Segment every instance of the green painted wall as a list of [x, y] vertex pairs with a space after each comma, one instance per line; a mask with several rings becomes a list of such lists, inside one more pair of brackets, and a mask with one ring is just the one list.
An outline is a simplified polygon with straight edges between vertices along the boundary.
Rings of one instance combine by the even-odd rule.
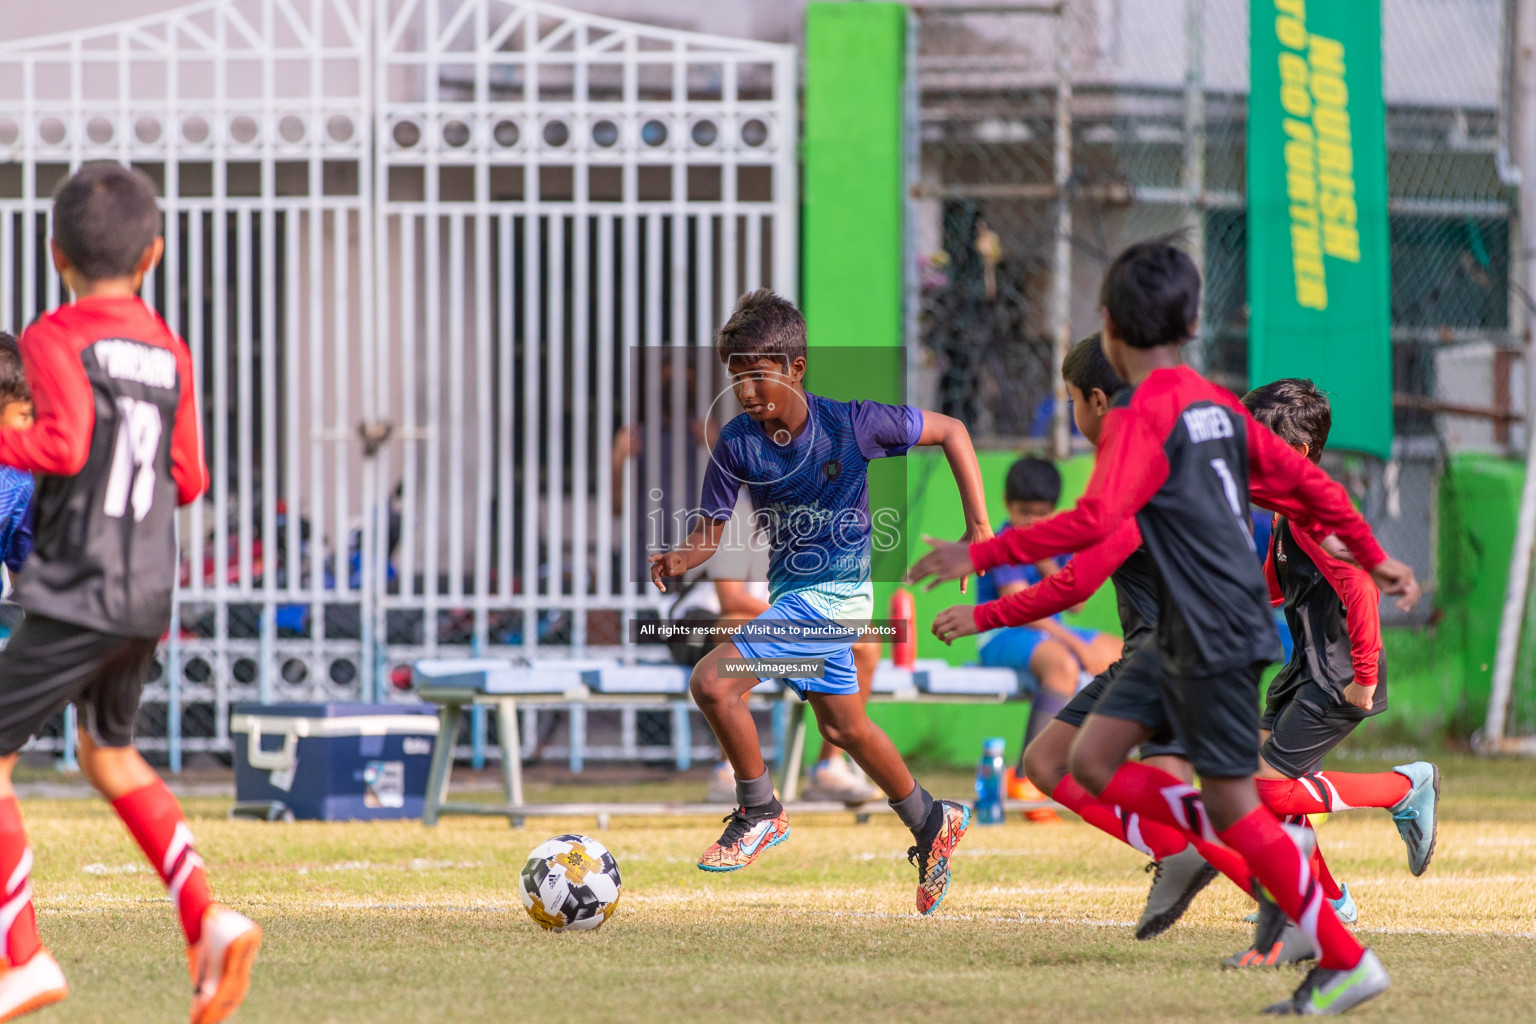
[[[1405, 698], [1403, 715], [1411, 708], [1413, 724], [1433, 723], [1453, 735], [1465, 735], [1482, 725], [1490, 690], [1491, 673], [1524, 480], [1524, 466], [1518, 462], [1490, 456], [1462, 455], [1449, 458], [1439, 486], [1436, 608], [1441, 617], [1433, 631], [1398, 639], [1403, 655], [1389, 669], [1394, 688], [1402, 677], [1404, 685], [1389, 696], [1395, 704], [1401, 691]], [[1412, 665], [1406, 673], [1397, 671], [1396, 665]]]
[[[888, 346], [899, 350], [902, 343], [903, 158], [902, 135], [902, 95], [906, 7], [893, 3], [812, 3], [807, 7], [805, 51], [802, 303], [812, 345], [845, 347]], [[890, 365], [901, 366], [899, 355]]]

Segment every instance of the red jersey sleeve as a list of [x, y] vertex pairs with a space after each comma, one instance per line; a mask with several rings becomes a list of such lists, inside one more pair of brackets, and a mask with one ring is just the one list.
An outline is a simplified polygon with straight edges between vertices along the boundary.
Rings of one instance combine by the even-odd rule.
[[[1279, 584], [1274, 565], [1273, 541], [1266, 551], [1264, 563], [1264, 572], [1272, 605], [1279, 606], [1283, 604], [1283, 594]], [[1272, 526], [1272, 530], [1278, 523], [1278, 516]]]
[[190, 353], [185, 343], [175, 337], [174, 342], [178, 373], [181, 386], [172, 439], [172, 475], [178, 487], [178, 504], [183, 505], [191, 503], [207, 491], [208, 477], [203, 450], [200, 413], [195, 398], [196, 390]]
[[1074, 507], [1026, 527], [1004, 531], [993, 538], [970, 545], [971, 560], [978, 573], [1002, 564], [1033, 562], [1048, 556], [1076, 551], [1083, 552], [1096, 545], [1149, 502], [1168, 478], [1169, 467], [1161, 439], [1156, 438], [1145, 419], [1128, 408], [1115, 408], [1107, 414], [1093, 473], [1085, 491]]
[[68, 336], [48, 318], [42, 318], [25, 331], [19, 345], [34, 405], [34, 424], [29, 430], [0, 430], [0, 463], [31, 471], [62, 476], [78, 474], [87, 462], [94, 424], [94, 393], [79, 355]]
[[1254, 502], [1289, 519], [1303, 531], [1317, 525], [1323, 534], [1336, 533], [1367, 572], [1385, 560], [1387, 556], [1375, 539], [1368, 524], [1354, 507], [1342, 485], [1333, 480], [1318, 466], [1299, 454], [1243, 410], [1246, 419], [1250, 465], [1250, 493]]
[[1326, 577], [1344, 605], [1356, 683], [1365, 688], [1377, 684], [1382, 641], [1380, 622], [1380, 594], [1373, 580], [1363, 569], [1331, 557], [1306, 530], [1292, 529], [1292, 535], [1297, 544]]
[[1141, 538], [1134, 520], [1126, 520], [1108, 538], [1076, 555], [1059, 571], [1020, 592], [976, 606], [973, 614], [976, 625], [984, 630], [1025, 624], [1047, 618], [1075, 606], [1094, 594], [1110, 576], [1141, 545]]

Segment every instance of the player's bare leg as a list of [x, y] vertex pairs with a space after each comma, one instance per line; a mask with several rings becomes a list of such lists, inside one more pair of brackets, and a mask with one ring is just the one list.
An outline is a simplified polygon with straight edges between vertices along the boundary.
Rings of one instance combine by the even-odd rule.
[[690, 682], [690, 693], [707, 720], [735, 774], [737, 806], [724, 820], [727, 826], [720, 839], [707, 849], [698, 862], [699, 869], [712, 872], [735, 871], [752, 863], [764, 851], [784, 841], [790, 832], [786, 812], [773, 791], [773, 785], [762, 756], [755, 723], [745, 697], [758, 682], [757, 677], [720, 675], [720, 660], [743, 657], [735, 645], [728, 642], [718, 646], [696, 664]]
[[[874, 799], [878, 793], [868, 779], [863, 778], [851, 767], [843, 756], [844, 751], [824, 736], [821, 749], [807, 779], [805, 798], [857, 804]], [[867, 706], [881, 652], [881, 643], [875, 640], [863, 640], [853, 645], [852, 650], [861, 701]]]
[[733, 643], [726, 642], [717, 646], [695, 665], [690, 680], [690, 694], [711, 728], [738, 780], [753, 780], [767, 774], [755, 723], [746, 701], [747, 695], [760, 681], [751, 676], [721, 676], [718, 663], [723, 659], [739, 659], [743, 656]]
[[1026, 776], [1044, 793], [1054, 793], [1060, 784], [1069, 775], [1069, 761], [1072, 744], [1078, 735], [1079, 729], [1062, 721], [1052, 720], [1024, 750], [1023, 761]]
[[176, 798], [133, 747], [100, 747], [83, 728], [77, 741], [81, 771], [102, 796], [110, 802], [166, 884], [173, 904], [177, 907], [188, 944], [187, 959], [194, 992], [190, 1024], [217, 1024], [237, 1011], [249, 990], [252, 968], [262, 940], [262, 928], [248, 918], [213, 901], [202, 860], [193, 846], [193, 838]]
[[890, 738], [866, 716], [862, 696], [811, 692], [807, 695], [824, 738], [848, 753], [886, 794], [894, 810], [912, 832], [915, 842], [907, 854], [919, 871], [916, 905], [920, 914], [933, 913], [948, 892], [951, 855], [970, 824], [971, 809], [954, 801], [936, 800], [914, 780]]
[[[1056, 721], [1056, 715], [1069, 703], [1076, 692], [1083, 668], [1076, 656], [1064, 643], [1054, 639], [1046, 639], [1037, 644], [1029, 660], [1029, 671], [1039, 682], [1039, 688], [1033, 697], [1025, 735], [1024, 748], [1018, 763], [1010, 769], [1005, 780], [1009, 798], [1021, 802], [1042, 801], [1055, 790], [1038, 785], [1029, 774], [1025, 758], [1031, 745], [1052, 726], [1062, 724]], [[1053, 809], [1038, 807], [1024, 812], [1025, 819], [1038, 824], [1059, 824], [1061, 820]]]
[[5, 930], [0, 936], [0, 954], [4, 955], [4, 966], [0, 973], [0, 1021], [8, 1021], [67, 998], [68, 990], [60, 965], [40, 943], [30, 881], [32, 857], [11, 780], [18, 756], [13, 754], [0, 759], [0, 882], [5, 885], [0, 912], [0, 924]]

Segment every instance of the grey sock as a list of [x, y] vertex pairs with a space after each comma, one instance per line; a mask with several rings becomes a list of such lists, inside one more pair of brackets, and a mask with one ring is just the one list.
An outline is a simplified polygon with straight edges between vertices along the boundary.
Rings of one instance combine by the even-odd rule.
[[772, 803], [774, 799], [772, 778], [766, 769], [758, 778], [750, 780], [736, 779], [736, 790], [738, 805], [748, 808], [760, 807]]
[[[1025, 734], [1025, 746], [1032, 742], [1069, 702], [1071, 698], [1043, 688], [1034, 696]], [[1022, 753], [1019, 765], [1022, 769]]]
[[901, 800], [890, 800], [889, 804], [907, 827], [915, 832], [922, 828], [930, 816], [934, 803], [932, 796], [919, 784], [915, 784], [912, 792]]

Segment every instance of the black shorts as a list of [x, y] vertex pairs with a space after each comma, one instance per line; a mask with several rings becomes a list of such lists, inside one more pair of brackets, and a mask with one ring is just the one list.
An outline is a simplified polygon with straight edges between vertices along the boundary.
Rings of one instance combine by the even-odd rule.
[[50, 717], [70, 702], [77, 705], [83, 726], [98, 747], [131, 747], [142, 691], [157, 645], [157, 640], [109, 634], [42, 616], [27, 615], [0, 655], [0, 757], [15, 753], [33, 737]]
[[1158, 676], [1174, 731], [1187, 750], [1189, 759], [1198, 775], [1211, 778], [1236, 778], [1255, 775], [1259, 767], [1259, 689], [1264, 663], [1258, 663], [1203, 676], [1177, 676], [1161, 664]]
[[1077, 693], [1055, 718], [1075, 728], [1080, 728], [1089, 714], [1096, 713], [1111, 717], [1147, 723], [1148, 718], [1157, 719], [1149, 727], [1154, 729], [1155, 739], [1140, 746], [1140, 756], [1143, 760], [1156, 756], [1186, 757], [1184, 749], [1173, 733], [1166, 716], [1162, 711], [1162, 697], [1154, 687], [1151, 691], [1130, 687], [1112, 699], [1107, 712], [1101, 704], [1106, 693], [1116, 686], [1116, 681], [1128, 659], [1122, 657]]
[[1259, 751], [1266, 762], [1288, 776], [1298, 778], [1317, 770], [1327, 754], [1366, 718], [1385, 710], [1384, 703], [1367, 712], [1339, 699], [1327, 689], [1309, 680], [1267, 702], [1260, 724], [1261, 729], [1271, 730], [1271, 735]]

